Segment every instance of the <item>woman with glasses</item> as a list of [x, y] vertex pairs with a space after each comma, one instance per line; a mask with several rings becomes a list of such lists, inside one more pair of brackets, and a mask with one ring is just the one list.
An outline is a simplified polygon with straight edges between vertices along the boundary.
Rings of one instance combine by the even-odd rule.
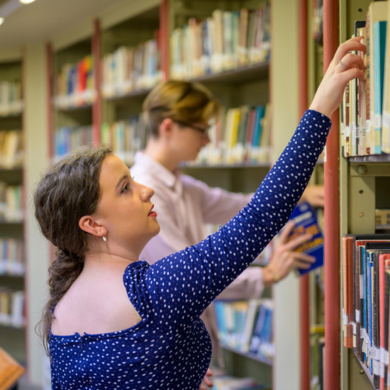
[[[195, 244], [205, 238], [204, 224], [208, 223], [220, 226], [226, 223], [248, 203], [253, 194], [246, 195], [229, 192], [218, 188], [211, 188], [202, 182], [180, 173], [180, 165], [185, 162], [195, 160], [201, 149], [210, 142], [208, 131], [209, 124], [218, 114], [219, 106], [209, 90], [197, 83], [171, 80], [154, 88], [147, 97], [143, 106], [143, 112], [149, 136], [145, 151], [136, 153], [134, 166], [130, 169], [134, 180], [155, 189], [153, 201], [159, 212], [158, 220], [161, 228], [159, 235], [151, 239], [140, 257], [152, 264], [161, 258]], [[295, 267], [305, 268], [309, 267], [312, 257], [300, 252], [293, 252], [295, 248], [312, 237], [306, 235], [288, 242], [288, 236], [294, 225], [289, 224], [278, 243], [269, 265], [263, 268], [253, 267], [247, 269], [221, 294], [220, 299], [251, 299], [260, 297], [264, 287], [282, 279]], [[218, 341], [215, 313], [212, 305], [205, 310], [202, 318], [212, 338], [213, 350], [219, 365], [224, 366]], [[323, 187], [309, 186], [303, 196], [315, 206], [323, 206]]]

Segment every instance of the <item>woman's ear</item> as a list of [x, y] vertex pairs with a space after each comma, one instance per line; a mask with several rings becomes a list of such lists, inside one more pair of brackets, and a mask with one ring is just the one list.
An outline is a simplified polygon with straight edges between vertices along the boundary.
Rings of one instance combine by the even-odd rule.
[[174, 124], [173, 120], [170, 118], [165, 118], [161, 123], [159, 126], [159, 135], [165, 138], [170, 138], [172, 134], [172, 131]]
[[79, 225], [80, 229], [94, 236], [101, 237], [106, 236], [107, 234], [107, 229], [100, 224], [95, 221], [93, 217], [89, 216], [83, 216], [79, 221]]

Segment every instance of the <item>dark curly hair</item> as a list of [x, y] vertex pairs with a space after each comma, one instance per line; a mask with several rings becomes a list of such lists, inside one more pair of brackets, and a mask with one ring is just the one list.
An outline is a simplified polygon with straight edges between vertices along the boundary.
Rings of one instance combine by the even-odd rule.
[[79, 221], [83, 216], [93, 214], [96, 210], [100, 194], [99, 187], [99, 177], [101, 165], [105, 157], [112, 154], [112, 148], [105, 146], [97, 148], [84, 148], [76, 151], [53, 166], [40, 181], [34, 194], [35, 214], [43, 234], [56, 248], [56, 257], [49, 269], [49, 280], [48, 280], [50, 296], [43, 313], [40, 332], [46, 352], [49, 356], [49, 335], [53, 319], [54, 308], [65, 294], [83, 270], [85, 254], [88, 249], [88, 234], [79, 228]]

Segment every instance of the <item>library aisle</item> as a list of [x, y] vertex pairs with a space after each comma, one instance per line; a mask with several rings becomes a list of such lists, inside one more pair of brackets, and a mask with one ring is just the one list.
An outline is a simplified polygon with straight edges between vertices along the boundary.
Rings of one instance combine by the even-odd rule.
[[[109, 144], [129, 168], [133, 165], [137, 154], [146, 148], [148, 137], [148, 124], [143, 113], [143, 102], [154, 87], [170, 79], [197, 82], [209, 89], [221, 105], [216, 118], [209, 123], [207, 143], [195, 159], [181, 166], [182, 172], [209, 185], [236, 193], [253, 193], [286, 146], [302, 115], [308, 107], [339, 44], [353, 36], [362, 36], [368, 52], [359, 52], [366, 67], [365, 80], [353, 80], [346, 87], [341, 107], [332, 118], [333, 127], [325, 151], [317, 162], [310, 184], [325, 186], [325, 207], [315, 207], [312, 216], [321, 245], [320, 266], [303, 276], [294, 271], [281, 282], [274, 274], [274, 284], [251, 298], [217, 299], [212, 306], [222, 356], [214, 352], [212, 363], [214, 389], [338, 390], [390, 389], [389, 341], [390, 295], [390, 63], [390, 7], [387, 1], [351, 0], [81, 0], [0, 0], [0, 347], [27, 370], [14, 389], [25, 390], [46, 390], [51, 389], [50, 364], [37, 331], [48, 295], [48, 268], [55, 258], [56, 248], [43, 237], [35, 217], [33, 195], [42, 173], [79, 147]], [[277, 243], [275, 239], [250, 267], [267, 267]], [[220, 226], [207, 225], [204, 232], [211, 235]]]

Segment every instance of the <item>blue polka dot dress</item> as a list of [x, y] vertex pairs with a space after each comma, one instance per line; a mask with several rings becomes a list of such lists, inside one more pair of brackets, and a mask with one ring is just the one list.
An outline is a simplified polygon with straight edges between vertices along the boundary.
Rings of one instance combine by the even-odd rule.
[[199, 317], [205, 309], [223, 289], [227, 287], [256, 257], [285, 224], [306, 186], [325, 143], [331, 124], [328, 118], [317, 112], [309, 110], [305, 114], [288, 145], [247, 206], [228, 223], [206, 239], [198, 244], [162, 259], [151, 266], [143, 261], [130, 264], [126, 269], [123, 278], [129, 299], [143, 319], [138, 324], [126, 330], [105, 334], [60, 336], [50, 335], [49, 343], [52, 360], [52, 389], [111, 389], [150, 390], [163, 389], [198, 390], [211, 360], [211, 342], [205, 327]]

